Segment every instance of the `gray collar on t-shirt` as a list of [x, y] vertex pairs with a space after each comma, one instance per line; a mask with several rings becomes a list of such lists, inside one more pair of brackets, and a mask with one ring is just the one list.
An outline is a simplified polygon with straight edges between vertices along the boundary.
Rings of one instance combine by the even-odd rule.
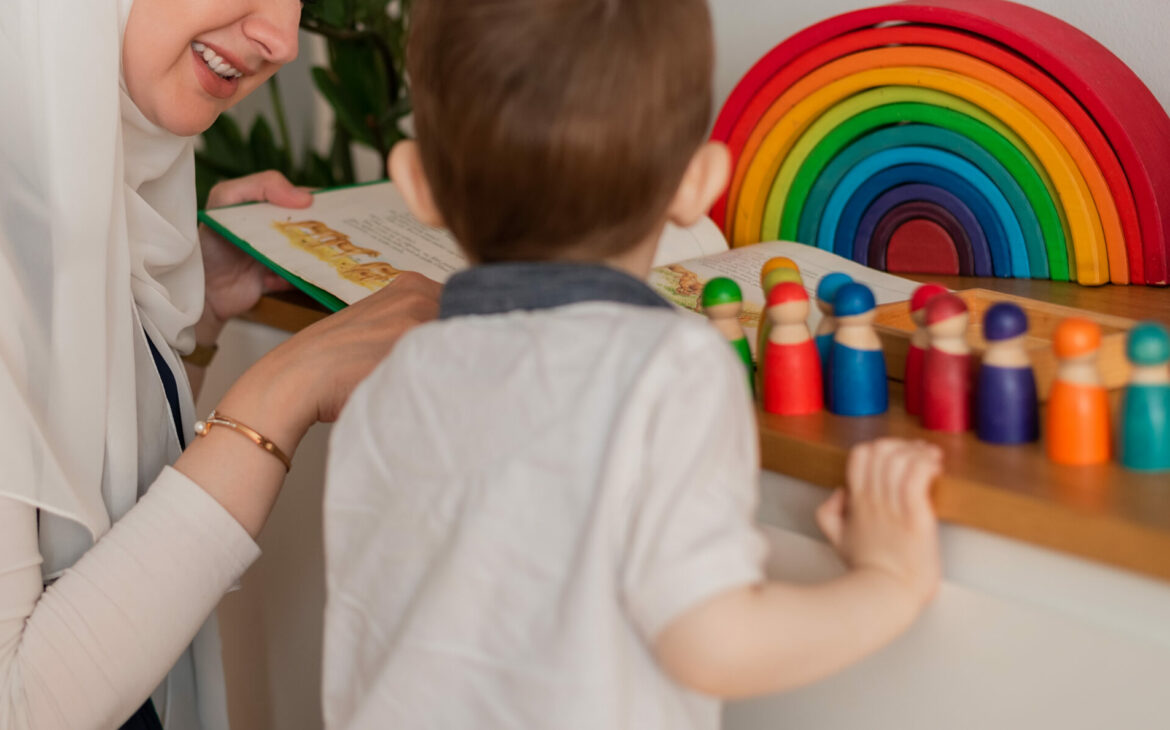
[[671, 308], [669, 304], [645, 283], [627, 273], [602, 264], [555, 262], [510, 262], [479, 265], [455, 274], [445, 285], [440, 302], [440, 319], [460, 316], [500, 314], [515, 311], [532, 311], [591, 301], [613, 302], [638, 306]]

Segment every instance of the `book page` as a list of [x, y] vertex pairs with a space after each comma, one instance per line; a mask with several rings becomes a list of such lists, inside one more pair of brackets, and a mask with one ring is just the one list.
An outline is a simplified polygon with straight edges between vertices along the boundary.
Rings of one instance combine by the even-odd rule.
[[710, 218], [703, 216], [698, 223], [688, 228], [684, 228], [668, 223], [660, 239], [658, 248], [652, 265], [657, 267], [696, 258], [717, 254], [728, 250], [728, 243], [720, 230]]
[[[677, 262], [654, 268], [649, 278], [650, 285], [663, 296], [680, 308], [701, 317], [700, 299], [703, 286], [710, 279], [721, 276], [733, 279], [740, 285], [744, 299], [744, 310], [740, 320], [754, 349], [756, 331], [763, 313], [765, 298], [760, 283], [760, 271], [768, 259], [779, 256], [789, 257], [799, 266], [804, 285], [811, 302], [815, 302], [817, 288], [822, 277], [833, 272], [843, 272], [872, 289], [878, 304], [908, 300], [919, 283], [870, 268], [832, 253], [804, 244], [788, 242], [767, 242], [728, 250], [720, 254]], [[810, 330], [815, 331], [822, 315], [814, 304], [810, 309]]]
[[414, 219], [392, 183], [387, 182], [321, 192], [315, 195], [313, 204], [305, 209], [289, 209], [267, 204], [248, 205], [207, 211], [210, 217], [269, 259], [293, 274], [333, 294], [348, 304], [359, 300], [387, 284], [401, 271], [415, 271], [442, 283], [453, 273], [467, 266], [467, 261], [453, 238], [446, 232], [425, 226]]

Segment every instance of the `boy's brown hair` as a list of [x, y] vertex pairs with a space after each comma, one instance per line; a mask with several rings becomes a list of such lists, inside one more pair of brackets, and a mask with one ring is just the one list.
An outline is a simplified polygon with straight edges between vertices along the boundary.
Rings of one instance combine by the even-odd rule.
[[712, 35], [706, 0], [414, 0], [408, 56], [418, 141], [424, 168], [437, 205], [448, 227], [473, 259], [484, 262], [570, 258], [596, 260], [622, 253], [647, 237], [662, 220], [690, 160], [703, 141], [711, 113]]

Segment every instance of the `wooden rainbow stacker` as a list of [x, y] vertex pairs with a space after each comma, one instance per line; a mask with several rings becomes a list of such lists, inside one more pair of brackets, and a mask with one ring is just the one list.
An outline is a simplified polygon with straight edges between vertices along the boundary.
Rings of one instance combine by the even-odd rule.
[[[735, 163], [731, 188], [711, 212], [733, 246], [778, 239], [812, 244], [876, 268], [907, 274], [924, 261], [934, 262], [931, 273], [1079, 281], [1083, 285], [1168, 283], [1170, 178], [1170, 119], [1147, 86], [1119, 59], [1087, 34], [1039, 10], [1001, 0], [939, 0], [891, 4], [840, 15], [803, 30], [774, 48], [745, 75], [724, 106], [711, 135], [730, 146]], [[916, 225], [919, 235], [898, 235], [903, 225]]]

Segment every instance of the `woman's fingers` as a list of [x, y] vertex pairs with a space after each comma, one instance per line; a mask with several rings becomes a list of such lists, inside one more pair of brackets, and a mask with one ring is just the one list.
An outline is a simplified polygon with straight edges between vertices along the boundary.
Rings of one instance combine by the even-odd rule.
[[312, 202], [313, 198], [308, 189], [294, 185], [283, 175], [274, 169], [235, 179], [222, 181], [213, 187], [209, 194], [207, 204], [208, 208], [215, 208], [249, 202], [269, 202], [283, 207], [296, 208], [307, 208]]
[[275, 292], [288, 291], [294, 288], [290, 282], [274, 272], [266, 271], [264, 274], [263, 288], [265, 293]]
[[354, 387], [370, 373], [387, 355], [402, 335], [417, 325], [433, 320], [438, 314], [440, 285], [418, 274], [407, 273], [400, 275], [383, 289], [339, 312], [312, 325], [287, 343], [295, 348], [291, 359], [324, 379], [317, 384], [318, 420], [333, 421], [340, 412]]

